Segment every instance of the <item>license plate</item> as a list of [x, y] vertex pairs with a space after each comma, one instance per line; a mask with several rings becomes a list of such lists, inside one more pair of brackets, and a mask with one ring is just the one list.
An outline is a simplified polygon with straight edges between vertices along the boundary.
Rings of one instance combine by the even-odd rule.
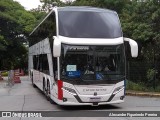
[[99, 97], [91, 97], [90, 100], [90, 102], [100, 102], [101, 100], [101, 98]]

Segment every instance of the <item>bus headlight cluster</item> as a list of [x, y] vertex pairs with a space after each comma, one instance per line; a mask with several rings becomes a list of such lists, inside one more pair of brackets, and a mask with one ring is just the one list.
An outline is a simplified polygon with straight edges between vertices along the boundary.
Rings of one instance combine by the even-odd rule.
[[115, 89], [114, 91], [113, 94], [117, 94], [119, 92], [124, 89], [124, 85], [116, 88]]
[[76, 91], [74, 89], [66, 87], [63, 87], [62, 89], [67, 92], [73, 95], [76, 95]]

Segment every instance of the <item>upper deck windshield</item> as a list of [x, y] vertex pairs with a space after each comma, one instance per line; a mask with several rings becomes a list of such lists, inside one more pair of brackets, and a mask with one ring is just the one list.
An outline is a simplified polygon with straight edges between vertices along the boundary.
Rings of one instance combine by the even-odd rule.
[[61, 80], [68, 82], [72, 84], [113, 84], [118, 82], [122, 80], [124, 80], [125, 72], [125, 59], [124, 54], [123, 45], [105, 46], [73, 46], [62, 44], [61, 59]]
[[76, 38], [115, 38], [122, 37], [122, 33], [120, 24], [118, 16], [115, 12], [108, 11], [104, 12], [104, 11], [99, 12], [93, 11], [60, 11], [58, 12], [59, 26], [59, 35], [67, 37]]

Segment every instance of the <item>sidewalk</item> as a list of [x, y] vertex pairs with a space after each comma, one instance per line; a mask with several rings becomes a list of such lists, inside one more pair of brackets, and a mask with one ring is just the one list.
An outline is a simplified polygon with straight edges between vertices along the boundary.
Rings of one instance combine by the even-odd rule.
[[7, 87], [8, 81], [8, 77], [3, 77], [3, 80], [0, 80], [0, 88], [10, 87], [8, 85]]

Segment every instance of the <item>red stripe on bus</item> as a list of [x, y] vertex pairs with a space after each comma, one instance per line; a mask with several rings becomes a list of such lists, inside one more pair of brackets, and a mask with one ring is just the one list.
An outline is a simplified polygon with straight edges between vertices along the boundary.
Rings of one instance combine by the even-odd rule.
[[63, 92], [62, 88], [63, 86], [63, 82], [60, 80], [58, 80], [58, 99], [61, 100], [63, 99]]

